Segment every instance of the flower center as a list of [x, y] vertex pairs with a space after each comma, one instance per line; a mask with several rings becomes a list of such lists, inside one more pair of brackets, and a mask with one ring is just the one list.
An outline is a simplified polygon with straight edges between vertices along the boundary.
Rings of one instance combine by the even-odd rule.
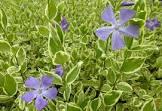
[[155, 23], [151, 21], [149, 24], [151, 25], [149, 26], [153, 26], [154, 24]]
[[39, 89], [38, 92], [40, 94], [42, 94], [43, 90], [41, 89]]
[[117, 23], [115, 26], [115, 30], [119, 30], [119, 26], [120, 27]]

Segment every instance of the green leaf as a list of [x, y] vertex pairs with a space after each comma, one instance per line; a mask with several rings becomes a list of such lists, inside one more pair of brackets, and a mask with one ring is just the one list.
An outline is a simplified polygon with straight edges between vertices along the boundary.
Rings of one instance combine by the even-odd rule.
[[146, 19], [146, 15], [147, 15], [146, 11], [140, 10], [142, 11], [137, 12], [137, 18], [141, 19], [145, 21]]
[[35, 104], [27, 104], [25, 108], [26, 110], [24, 111], [38, 111], [34, 105]]
[[126, 44], [126, 45], [128, 48], [129, 49], [130, 49], [133, 43], [133, 38], [127, 37], [125, 37], [124, 40]]
[[70, 96], [71, 92], [71, 83], [70, 85], [66, 84], [64, 87], [64, 94], [63, 95], [65, 100], [68, 101], [69, 101]]
[[157, 58], [156, 62], [156, 66], [160, 68], [162, 68], [162, 57], [158, 57], [160, 58]]
[[143, 19], [137, 18], [133, 18], [130, 22], [132, 23], [130, 24], [134, 24], [139, 26], [140, 27], [144, 26], [145, 22]]
[[67, 106], [67, 111], [82, 111], [82, 109], [75, 104], [73, 103], [68, 103]]
[[61, 27], [57, 22], [56, 25], [56, 30], [62, 44], [64, 44], [64, 34]]
[[151, 100], [146, 102], [145, 102], [141, 109], [141, 111], [156, 111], [156, 109], [155, 102]]
[[58, 11], [56, 17], [55, 16], [55, 21], [59, 23], [61, 20], [62, 14], [60, 14], [62, 10], [64, 10], [65, 1], [60, 1], [57, 6]]
[[48, 105], [49, 110], [52, 111], [56, 111], [56, 106], [53, 101], [49, 100]]
[[138, 45], [134, 47], [130, 50], [133, 51], [146, 51], [150, 50], [151, 51], [158, 50], [158, 47], [157, 46], [147, 45]]
[[147, 8], [146, 5], [146, 0], [136, 0], [136, 4], [135, 4], [134, 8], [136, 11], [141, 10], [145, 10], [145, 12]]
[[24, 49], [23, 48], [19, 48], [19, 49], [16, 54], [16, 58], [17, 58], [18, 65], [21, 65], [19, 66], [23, 65], [24, 61], [25, 62], [26, 57], [26, 53]]
[[124, 109], [125, 109], [123, 104], [122, 103], [118, 103], [116, 106], [116, 111], [124, 111]]
[[69, 62], [70, 56], [68, 53], [61, 51], [60, 51], [56, 53], [54, 57], [54, 63], [57, 64], [63, 64], [67, 62], [68, 60]]
[[62, 79], [59, 75], [55, 74], [51, 74], [54, 76], [54, 84], [61, 85], [62, 85]]
[[136, 107], [141, 107], [143, 102], [143, 101], [138, 98], [139, 97], [134, 97], [132, 98], [133, 102], [133, 105]]
[[48, 0], [48, 4], [46, 8], [46, 12], [45, 10], [46, 16], [47, 16], [49, 20], [53, 20], [56, 16], [57, 14], [57, 10], [58, 10], [56, 6], [55, 0]]
[[55, 53], [61, 50], [63, 50], [63, 47], [61, 43], [60, 38], [59, 38], [57, 33], [55, 29], [51, 26], [51, 28], [48, 41], [48, 50], [51, 57], [55, 55]]
[[85, 86], [90, 87], [88, 86], [93, 87], [95, 87], [93, 88], [98, 89], [99, 85], [100, 85], [100, 81], [95, 79], [92, 79], [88, 80], [82, 80], [82, 84]]
[[39, 32], [42, 36], [48, 36], [49, 35], [49, 31], [47, 27], [43, 26], [37, 26], [37, 28]]
[[20, 72], [23, 73], [27, 70], [27, 61], [26, 61], [21, 65], [21, 69]]
[[116, 79], [116, 75], [114, 71], [110, 68], [108, 72], [107, 78], [109, 82], [113, 84], [114, 82], [115, 84]]
[[1, 22], [0, 25], [0, 34], [4, 32]]
[[0, 41], [0, 52], [10, 52], [11, 48], [10, 44], [8, 42], [1, 40]]
[[116, 86], [118, 90], [129, 92], [133, 91], [133, 90], [132, 86], [125, 82], [121, 82], [116, 85], [118, 86]]
[[20, 46], [17, 44], [16, 44], [12, 46], [11, 49], [13, 55], [16, 56], [16, 54], [18, 51]]
[[15, 100], [11, 97], [6, 95], [0, 95], [0, 103], [5, 103]]
[[91, 101], [91, 107], [92, 111], [97, 111], [101, 105], [101, 99], [99, 98], [97, 98]]
[[20, 67], [10, 66], [7, 70], [8, 75], [9, 74], [13, 74], [19, 71], [20, 69]]
[[12, 96], [16, 94], [18, 85], [17, 84], [14, 78], [11, 76], [7, 74], [5, 77], [4, 90], [8, 95]]
[[[109, 84], [104, 84], [101, 89], [102, 92], [107, 92], [113, 89], [112, 88]], [[93, 87], [93, 84], [92, 85]]]
[[160, 98], [156, 98], [155, 101], [157, 111], [160, 111], [158, 110], [162, 109], [162, 98], [161, 100], [162, 95]]
[[122, 94], [122, 91], [116, 90], [112, 90], [114, 91], [109, 92], [105, 95], [104, 96], [104, 101], [105, 105], [111, 106], [115, 105], [118, 101]]
[[7, 17], [4, 10], [2, 8], [1, 11], [1, 23], [4, 29], [5, 28], [7, 27]]
[[80, 62], [79, 62], [68, 72], [66, 76], [65, 81], [69, 84], [73, 83], [77, 78], [78, 77], [80, 72], [81, 66], [83, 63], [81, 60]]
[[125, 59], [122, 65], [121, 70], [122, 72], [127, 73], [133, 73], [139, 70], [142, 66], [145, 60], [144, 58], [127, 58], [129, 59]]
[[97, 42], [97, 48], [102, 52], [104, 52], [105, 46], [106, 48], [105, 42], [99, 39]]
[[18, 100], [19, 105], [18, 103], [18, 105], [21, 110], [23, 110], [25, 107], [25, 101], [21, 99], [17, 98]]
[[4, 86], [4, 82], [5, 80], [4, 76], [0, 73], [0, 87], [3, 87]]

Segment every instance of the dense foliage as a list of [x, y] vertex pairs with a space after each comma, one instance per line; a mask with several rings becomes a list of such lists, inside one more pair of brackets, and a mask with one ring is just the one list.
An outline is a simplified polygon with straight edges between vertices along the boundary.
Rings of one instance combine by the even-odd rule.
[[[1, 0], [0, 5], [0, 111], [35, 111], [39, 110], [48, 111], [162, 111], [162, 29], [160, 25], [162, 21], [162, 4], [160, 0], [126, 0], [95, 0]], [[113, 26], [111, 34], [107, 33], [107, 27]], [[119, 24], [113, 21], [113, 13], [116, 20], [119, 20]], [[127, 21], [121, 24], [121, 18]], [[119, 37], [124, 33], [124, 37]]]

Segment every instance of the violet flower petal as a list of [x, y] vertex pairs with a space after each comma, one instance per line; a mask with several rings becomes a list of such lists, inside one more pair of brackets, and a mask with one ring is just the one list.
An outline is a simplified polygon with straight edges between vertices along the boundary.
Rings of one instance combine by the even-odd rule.
[[151, 30], [154, 30], [154, 22], [153, 24], [152, 20], [146, 20], [146, 22], [145, 26]]
[[40, 111], [41, 110], [45, 107], [47, 106], [48, 102], [44, 99], [42, 98], [44, 97], [38, 96], [35, 101], [35, 105], [36, 109]]
[[25, 82], [25, 86], [28, 88], [38, 89], [40, 87], [40, 83], [39, 80], [33, 77], [29, 77]]
[[52, 85], [53, 77], [46, 76], [42, 76], [41, 83], [42, 81], [41, 86], [41, 87], [46, 89], [47, 88], [51, 86]]
[[133, 2], [127, 2], [125, 1], [121, 3], [121, 6], [132, 6], [136, 4]]
[[114, 31], [112, 35], [112, 50], [115, 50], [120, 49], [124, 47], [124, 42], [122, 38], [122, 36], [118, 31]]
[[160, 27], [160, 23], [157, 18], [155, 18], [152, 20], [154, 23], [155, 28], [156, 27]]
[[24, 101], [30, 103], [28, 102], [32, 102], [33, 99], [36, 98], [36, 93], [33, 91], [29, 92], [27, 92], [21, 97]]
[[153, 30], [157, 27], [160, 27], [160, 23], [157, 18], [155, 18], [151, 20], [151, 19], [146, 20], [146, 22], [145, 26], [151, 30]]
[[114, 28], [112, 27], [104, 27], [97, 29], [96, 32], [95, 32], [98, 37], [100, 37], [100, 39], [104, 41], [107, 40], [107, 39], [112, 32], [113, 32]]
[[116, 20], [111, 6], [107, 7], [109, 8], [106, 8], [102, 14], [102, 19], [107, 22], [112, 24], [112, 27], [104, 27], [97, 29], [95, 33], [96, 33], [97, 36], [101, 39], [105, 41], [109, 36], [112, 32], [113, 33], [112, 36], [112, 49], [115, 50], [123, 48], [125, 44], [124, 45], [123, 37], [122, 39], [123, 34], [130, 36], [137, 37], [138, 33], [139, 35], [139, 30], [138, 26], [133, 26], [133, 25], [126, 27], [124, 27], [124, 24], [130, 20], [135, 14], [135, 11], [127, 9], [121, 9], [120, 12], [120, 19], [118, 23], [117, 22]]
[[62, 76], [64, 72], [63, 69], [62, 65], [58, 64], [60, 65], [56, 65], [55, 73], [59, 75], [60, 76]]
[[52, 87], [54, 88], [50, 88], [44, 91], [42, 95], [42, 96], [47, 98], [50, 99], [55, 99], [57, 95], [57, 91], [58, 92], [56, 88]]
[[139, 27], [136, 25], [129, 25], [128, 27], [120, 28], [119, 31], [128, 36], [134, 37], [137, 38], [139, 34]]
[[127, 22], [135, 15], [135, 11], [127, 9], [121, 9], [120, 12], [120, 17], [119, 24], [121, 25]]
[[61, 23], [61, 27], [63, 31], [64, 31], [68, 30], [69, 24], [66, 18], [64, 17], [62, 17]]
[[103, 12], [102, 15], [102, 19], [107, 22], [113, 24], [117, 23], [116, 22], [115, 16], [111, 6], [107, 7]]

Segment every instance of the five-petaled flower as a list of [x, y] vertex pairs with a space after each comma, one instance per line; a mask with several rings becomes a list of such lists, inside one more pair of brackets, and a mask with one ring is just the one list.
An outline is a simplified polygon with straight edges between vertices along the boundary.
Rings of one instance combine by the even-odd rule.
[[123, 1], [121, 4], [121, 6], [132, 6], [136, 4], [133, 2], [129, 2]]
[[105, 26], [96, 30], [96, 35], [101, 38], [100, 39], [104, 41], [108, 39], [107, 38], [111, 35], [109, 34], [112, 34], [112, 49], [115, 50], [120, 49], [124, 47], [124, 44], [123, 35], [131, 36], [132, 37], [137, 38], [139, 33], [139, 27], [136, 25], [130, 25], [126, 27], [123, 25], [127, 22], [134, 16], [135, 12], [132, 10], [126, 9], [122, 9], [121, 8], [120, 13], [119, 15], [120, 19], [118, 22], [115, 18], [115, 15], [114, 14], [111, 6], [110, 6], [108, 7], [103, 11], [102, 15], [102, 19], [107, 22], [112, 24], [110, 25], [112, 26]]
[[61, 27], [63, 31], [67, 31], [69, 26], [69, 24], [66, 18], [64, 17], [62, 17], [61, 23]]
[[30, 77], [25, 81], [25, 85], [26, 87], [31, 89], [30, 91], [25, 93], [22, 97], [22, 99], [26, 102], [30, 103], [31, 102], [35, 99], [35, 106], [39, 111], [43, 109], [43, 108], [47, 106], [48, 102], [47, 103], [47, 99], [55, 99], [57, 95], [57, 89], [54, 87], [52, 85], [53, 78], [48, 76], [44, 76], [40, 79], [34, 78], [35, 77]]
[[64, 72], [63, 69], [62, 65], [61, 64], [57, 64], [59, 65], [56, 65], [55, 73], [59, 75], [60, 76], [62, 76]]
[[155, 19], [150, 19], [146, 20], [146, 22], [145, 26], [151, 30], [153, 30], [157, 27], [160, 27], [160, 23], [157, 18], [153, 18]]

